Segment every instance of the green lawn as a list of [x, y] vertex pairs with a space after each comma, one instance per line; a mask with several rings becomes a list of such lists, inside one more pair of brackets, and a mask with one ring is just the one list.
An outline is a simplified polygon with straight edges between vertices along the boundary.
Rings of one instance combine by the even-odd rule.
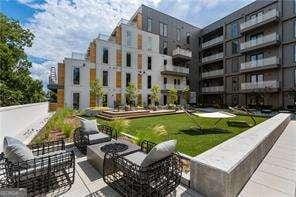
[[[177, 147], [178, 151], [189, 155], [194, 156], [203, 152], [211, 148], [236, 135], [248, 129], [249, 128], [229, 127], [227, 125], [227, 119], [222, 120], [217, 127], [224, 130], [220, 130], [210, 129], [214, 124], [217, 119], [213, 119], [203, 118], [196, 117], [196, 119], [201, 125], [204, 129], [203, 134], [196, 129], [195, 124], [191, 121], [183, 114], [179, 114], [177, 115], [167, 115], [154, 117], [150, 117], [134, 119], [128, 120], [130, 121], [128, 129], [127, 128], [125, 132], [134, 136], [140, 137], [142, 139], [147, 139], [157, 143], [164, 141], [168, 139], [177, 139], [178, 143]], [[157, 125], [163, 125], [168, 134], [160, 136], [152, 129]], [[253, 123], [250, 117], [244, 116], [237, 116], [232, 120], [243, 120], [248, 122]], [[266, 118], [256, 117], [256, 122], [258, 123], [263, 122]], [[102, 122], [103, 120], [98, 119], [98, 122]]]

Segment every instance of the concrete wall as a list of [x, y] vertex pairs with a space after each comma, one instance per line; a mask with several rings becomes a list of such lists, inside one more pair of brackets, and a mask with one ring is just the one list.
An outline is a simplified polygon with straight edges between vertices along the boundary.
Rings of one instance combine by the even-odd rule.
[[254, 127], [234, 137], [211, 149], [193, 158], [191, 162], [190, 184], [193, 189], [208, 197], [233, 197], [237, 195], [251, 176], [283, 131], [289, 122], [292, 115], [283, 113], [277, 115]]
[[46, 117], [48, 114], [48, 102], [44, 102], [40, 103], [36, 103], [32, 104], [20, 105], [5, 107], [1, 107], [0, 110], [0, 152], [2, 151], [2, 147], [3, 139], [4, 136], [9, 136], [16, 137], [26, 142], [26, 138], [30, 136], [24, 136], [24, 131], [25, 133], [27, 128], [28, 128], [37, 121], [41, 119], [39, 118]]

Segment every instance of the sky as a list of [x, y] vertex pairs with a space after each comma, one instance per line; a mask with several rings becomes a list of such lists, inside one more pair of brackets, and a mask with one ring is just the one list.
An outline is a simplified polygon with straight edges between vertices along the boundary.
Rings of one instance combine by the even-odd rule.
[[254, 1], [255, 0], [0, 0], [0, 12], [11, 18], [18, 20], [23, 27], [32, 31], [35, 36], [32, 47], [24, 49], [32, 62], [31, 74], [33, 78], [41, 80], [45, 86], [48, 82], [48, 76], [50, 67], [55, 66], [62, 61], [64, 57], [71, 57], [71, 52], [85, 53], [89, 43], [100, 34], [110, 34], [117, 23], [122, 18], [129, 19], [141, 4], [144, 4], [165, 13], [173, 16], [201, 28]]

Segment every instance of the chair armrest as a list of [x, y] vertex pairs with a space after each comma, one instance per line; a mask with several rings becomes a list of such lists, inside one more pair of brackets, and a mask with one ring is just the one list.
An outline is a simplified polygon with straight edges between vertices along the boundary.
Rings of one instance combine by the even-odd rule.
[[62, 138], [61, 140], [46, 142], [41, 143], [37, 144], [32, 144], [27, 146], [32, 150], [32, 151], [35, 156], [37, 156], [50, 153], [53, 152], [63, 150], [65, 150], [65, 142]]
[[98, 124], [97, 126], [99, 131], [104, 133], [108, 135], [112, 138], [117, 139], [117, 131], [112, 128], [111, 126], [102, 124]]
[[156, 146], [156, 143], [146, 140], [143, 140], [141, 143], [141, 151], [145, 152], [146, 153], [150, 152], [151, 149], [155, 146]]

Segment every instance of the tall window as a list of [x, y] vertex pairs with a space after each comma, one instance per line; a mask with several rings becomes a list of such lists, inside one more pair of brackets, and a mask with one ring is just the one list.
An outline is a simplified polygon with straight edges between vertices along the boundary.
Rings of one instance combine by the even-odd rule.
[[163, 64], [165, 67], [167, 64], [167, 60], [165, 58]]
[[296, 37], [296, 21], [294, 21], [294, 37]]
[[296, 45], [294, 45], [294, 62], [296, 62]]
[[296, 87], [296, 68], [294, 71], [294, 83]]
[[103, 96], [102, 102], [103, 106], [103, 107], [107, 107], [108, 99], [108, 95], [106, 94], [104, 95]]
[[180, 28], [177, 28], [177, 41], [180, 41], [181, 39], [181, 32]]
[[251, 82], [262, 82], [264, 78], [263, 74], [258, 74], [260, 75], [251, 75]]
[[150, 50], [151, 52], [152, 48], [152, 37], [148, 37], [148, 50]]
[[250, 60], [255, 63], [259, 60], [263, 59], [263, 53], [258, 53], [260, 54], [255, 54], [250, 56]]
[[74, 68], [73, 73], [73, 84], [75, 85], [79, 85], [80, 81], [80, 68], [76, 68], [78, 67]]
[[148, 25], [147, 26], [148, 32], [151, 32], [152, 30], [152, 19], [150, 18], [148, 18]]
[[232, 43], [232, 54], [234, 54], [238, 53], [238, 40], [233, 40]]
[[108, 64], [108, 49], [107, 48], [103, 48], [103, 63]]
[[255, 34], [250, 36], [250, 40], [256, 40], [261, 38], [262, 36], [263, 38], [263, 34], [261, 33], [257, 34]]
[[151, 70], [152, 64], [152, 57], [150, 56], [148, 56], [147, 61], [147, 69]]
[[126, 53], [126, 65], [127, 67], [131, 67], [131, 53], [127, 52], [129, 53]]
[[166, 54], [166, 56], [168, 52], [167, 45], [167, 41], [164, 41], [163, 44], [163, 54]]
[[73, 109], [79, 109], [79, 105], [80, 95], [79, 93], [73, 93], [72, 97], [73, 95]]
[[166, 105], [167, 103], [167, 95], [163, 95], [163, 104]]
[[131, 79], [131, 74], [130, 73], [126, 73], [126, 87], [129, 86]]
[[147, 88], [150, 89], [151, 89], [151, 78], [150, 74], [147, 78]]
[[108, 71], [103, 71], [103, 86], [108, 86]]
[[238, 23], [232, 23], [231, 26], [231, 36], [232, 38], [237, 37], [239, 33], [238, 30]]
[[131, 46], [132, 44], [132, 39], [131, 32], [129, 31], [126, 32], [127, 34], [126, 33], [127, 37], [127, 46]]
[[294, 13], [296, 13], [296, 0], [294, 0]]
[[160, 27], [160, 31], [159, 31], [161, 36], [167, 37], [167, 25], [161, 22], [159, 23], [160, 25], [159, 29]]
[[165, 76], [164, 79], [163, 83], [166, 84], [167, 84], [167, 78]]
[[186, 43], [189, 44], [190, 44], [190, 33], [188, 31], [186, 34]]

